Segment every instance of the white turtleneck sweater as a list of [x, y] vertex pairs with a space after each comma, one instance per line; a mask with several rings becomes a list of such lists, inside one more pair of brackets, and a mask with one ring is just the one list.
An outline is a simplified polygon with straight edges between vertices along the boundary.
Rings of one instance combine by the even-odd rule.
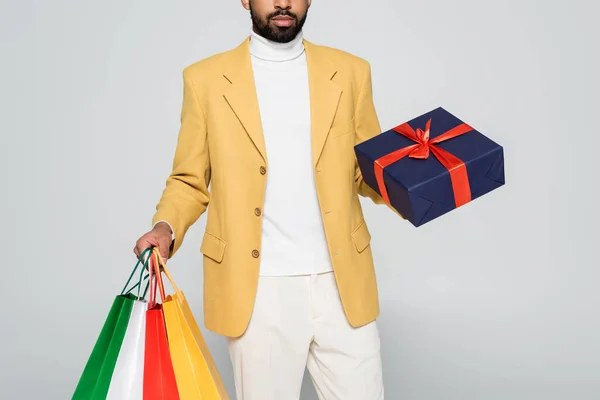
[[283, 44], [270, 41], [251, 31], [250, 50], [269, 168], [263, 214], [260, 276], [289, 276], [321, 273], [331, 271], [332, 267], [324, 231], [313, 172], [312, 155], [310, 104], [308, 73], [302, 31], [293, 41]]

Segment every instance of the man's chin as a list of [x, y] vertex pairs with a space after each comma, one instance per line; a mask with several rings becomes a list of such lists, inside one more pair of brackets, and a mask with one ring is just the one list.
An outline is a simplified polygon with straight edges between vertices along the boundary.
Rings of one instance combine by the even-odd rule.
[[287, 43], [293, 40], [296, 35], [295, 27], [280, 27], [274, 26], [270, 28], [270, 39], [276, 42], [283, 43]]

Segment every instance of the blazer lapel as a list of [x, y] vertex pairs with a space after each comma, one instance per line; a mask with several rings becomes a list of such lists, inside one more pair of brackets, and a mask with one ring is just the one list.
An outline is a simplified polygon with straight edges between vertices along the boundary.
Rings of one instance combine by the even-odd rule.
[[312, 134], [312, 155], [314, 166], [316, 166], [319, 160], [337, 109], [342, 91], [340, 87], [332, 80], [337, 71], [327, 58], [319, 52], [318, 46], [308, 41], [304, 40], [305, 49], [306, 49], [310, 94]]
[[[312, 159], [315, 167], [319, 160], [333, 121], [342, 91], [340, 87], [332, 81], [337, 71], [327, 58], [320, 54], [318, 46], [305, 40], [303, 41], [306, 50], [310, 97], [312, 149]], [[224, 91], [224, 97], [243, 126], [266, 163], [267, 157], [263, 131], [249, 49], [249, 37], [234, 50], [229, 66], [223, 76], [231, 83]]]
[[224, 97], [243, 126], [266, 163], [267, 159], [264, 137], [257, 96], [249, 49], [249, 37], [234, 50], [232, 58], [228, 62], [229, 64], [224, 76], [231, 84], [224, 90]]

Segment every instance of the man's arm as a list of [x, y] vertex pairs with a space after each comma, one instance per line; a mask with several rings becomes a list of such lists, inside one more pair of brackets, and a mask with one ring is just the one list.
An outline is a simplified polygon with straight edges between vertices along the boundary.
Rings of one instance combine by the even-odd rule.
[[[374, 106], [372, 86], [372, 81], [370, 64], [367, 62], [359, 91], [355, 115], [356, 144], [359, 144], [381, 133], [381, 130], [377, 114]], [[385, 204], [398, 215], [405, 219], [397, 210], [390, 205], [374, 190], [365, 183], [357, 160], [355, 160], [355, 183], [357, 187], [359, 195], [369, 198], [376, 204]]]
[[172, 171], [167, 179], [165, 188], [158, 204], [152, 222], [156, 230], [164, 221], [172, 230], [172, 243], [168, 253], [170, 258], [178, 250], [189, 227], [206, 211], [209, 201], [209, 192], [208, 188], [211, 177], [211, 168], [208, 147], [206, 120], [196, 92], [196, 88], [187, 68], [183, 73], [184, 86], [183, 91], [183, 101], [181, 115], [181, 124], [173, 164]]

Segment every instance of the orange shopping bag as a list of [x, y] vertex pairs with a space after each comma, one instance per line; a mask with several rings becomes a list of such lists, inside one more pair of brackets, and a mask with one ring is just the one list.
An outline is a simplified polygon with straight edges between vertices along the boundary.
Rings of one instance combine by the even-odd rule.
[[158, 250], [154, 249], [151, 261], [159, 265], [155, 270], [164, 272], [176, 293], [168, 296], [163, 300], [163, 309], [168, 338], [170, 352], [180, 397], [183, 400], [229, 400], [225, 387], [211, 355], [184, 295], [176, 285], [163, 262]]

